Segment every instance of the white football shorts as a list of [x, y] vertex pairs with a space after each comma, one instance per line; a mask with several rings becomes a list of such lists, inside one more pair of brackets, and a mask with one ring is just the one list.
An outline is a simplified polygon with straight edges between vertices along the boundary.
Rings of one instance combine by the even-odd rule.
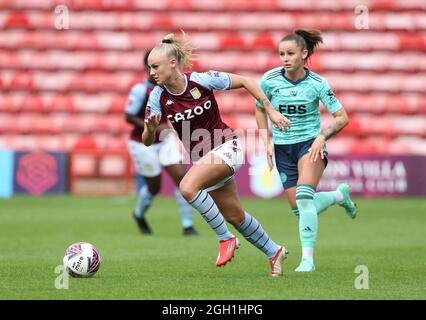
[[234, 178], [235, 173], [240, 169], [244, 161], [244, 155], [241, 143], [238, 138], [233, 138], [235, 139], [230, 140], [219, 146], [210, 151], [210, 152], [214, 154], [220, 158], [230, 167], [232, 171], [232, 175], [227, 177], [216, 184], [215, 185], [205, 189], [208, 192], [219, 189], [225, 185]]
[[146, 146], [142, 143], [130, 139], [128, 144], [130, 156], [131, 155], [136, 171], [141, 175], [145, 177], [155, 177], [160, 175], [162, 168], [172, 165], [182, 163], [184, 156], [179, 150], [176, 138], [173, 134], [168, 134], [163, 141], [154, 144], [150, 146]]

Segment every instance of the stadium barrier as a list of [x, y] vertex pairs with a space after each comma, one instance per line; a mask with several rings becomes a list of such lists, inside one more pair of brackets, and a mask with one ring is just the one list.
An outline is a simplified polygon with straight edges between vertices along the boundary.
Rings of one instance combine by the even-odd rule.
[[[341, 182], [347, 182], [351, 184], [353, 194], [357, 196], [372, 197], [422, 196], [426, 196], [426, 156], [409, 156], [358, 154], [339, 156], [333, 156], [329, 158], [328, 165], [317, 189], [319, 191], [325, 191], [334, 190]], [[236, 180], [240, 195], [250, 197], [256, 196], [266, 198], [271, 198], [284, 195], [279, 175], [276, 169], [270, 174], [264, 154], [247, 156], [246, 162], [236, 174]], [[162, 178], [162, 195], [174, 195], [174, 184], [165, 173]]]
[[107, 194], [128, 194], [133, 188], [133, 176], [130, 156], [126, 150], [109, 150], [87, 149], [75, 149], [70, 153], [69, 176], [70, 193], [75, 194], [96, 195]]
[[[135, 182], [131, 158], [126, 150], [101, 150], [89, 148], [87, 149], [75, 149], [69, 153], [32, 151], [26, 152], [0, 151], [0, 197], [10, 197], [14, 193], [26, 193], [34, 195], [40, 195], [48, 193], [66, 193], [92, 195], [130, 194], [135, 192], [134, 185], [140, 185], [144, 182], [139, 178]], [[334, 156], [330, 157], [328, 165], [317, 189], [319, 191], [334, 190], [339, 183], [346, 182], [350, 183], [352, 187], [352, 193], [357, 196], [372, 197], [426, 196], [426, 156], [353, 154]], [[243, 196], [269, 198], [283, 196], [284, 192], [279, 176], [275, 169], [271, 174], [268, 169], [265, 157], [262, 153], [247, 156], [245, 163], [237, 173], [236, 178], [239, 192]], [[174, 196], [175, 186], [167, 174], [162, 174], [162, 195]]]

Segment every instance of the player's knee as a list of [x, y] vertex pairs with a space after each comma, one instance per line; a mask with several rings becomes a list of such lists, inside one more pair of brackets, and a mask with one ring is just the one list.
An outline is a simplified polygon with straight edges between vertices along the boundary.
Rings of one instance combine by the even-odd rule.
[[233, 210], [233, 214], [225, 216], [225, 220], [237, 228], [244, 222], [244, 212], [240, 209], [242, 208], [235, 208], [235, 210]]
[[192, 200], [197, 194], [200, 190], [188, 179], [184, 179], [186, 178], [182, 179], [179, 185], [179, 188], [182, 195], [188, 202]]

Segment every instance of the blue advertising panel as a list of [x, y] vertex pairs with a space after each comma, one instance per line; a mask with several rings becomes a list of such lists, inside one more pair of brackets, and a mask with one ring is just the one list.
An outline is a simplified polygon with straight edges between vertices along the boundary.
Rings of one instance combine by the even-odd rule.
[[67, 178], [68, 173], [67, 158], [67, 154], [56, 152], [47, 152], [37, 151], [33, 152], [15, 152], [14, 171], [14, 193], [29, 193], [33, 195], [41, 195], [47, 193], [65, 193], [67, 190]]

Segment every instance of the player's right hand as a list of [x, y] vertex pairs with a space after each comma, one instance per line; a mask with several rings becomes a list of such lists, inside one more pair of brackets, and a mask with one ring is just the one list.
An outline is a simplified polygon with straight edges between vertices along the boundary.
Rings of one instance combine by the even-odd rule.
[[272, 110], [268, 115], [276, 129], [283, 131], [285, 131], [285, 132], [289, 130], [291, 126], [291, 121], [279, 112], [275, 110]]
[[156, 114], [149, 117], [150, 118], [145, 119], [145, 122], [147, 126], [147, 129], [151, 132], [155, 132], [155, 131], [159, 125], [160, 124], [161, 116], [159, 113], [156, 113]]

